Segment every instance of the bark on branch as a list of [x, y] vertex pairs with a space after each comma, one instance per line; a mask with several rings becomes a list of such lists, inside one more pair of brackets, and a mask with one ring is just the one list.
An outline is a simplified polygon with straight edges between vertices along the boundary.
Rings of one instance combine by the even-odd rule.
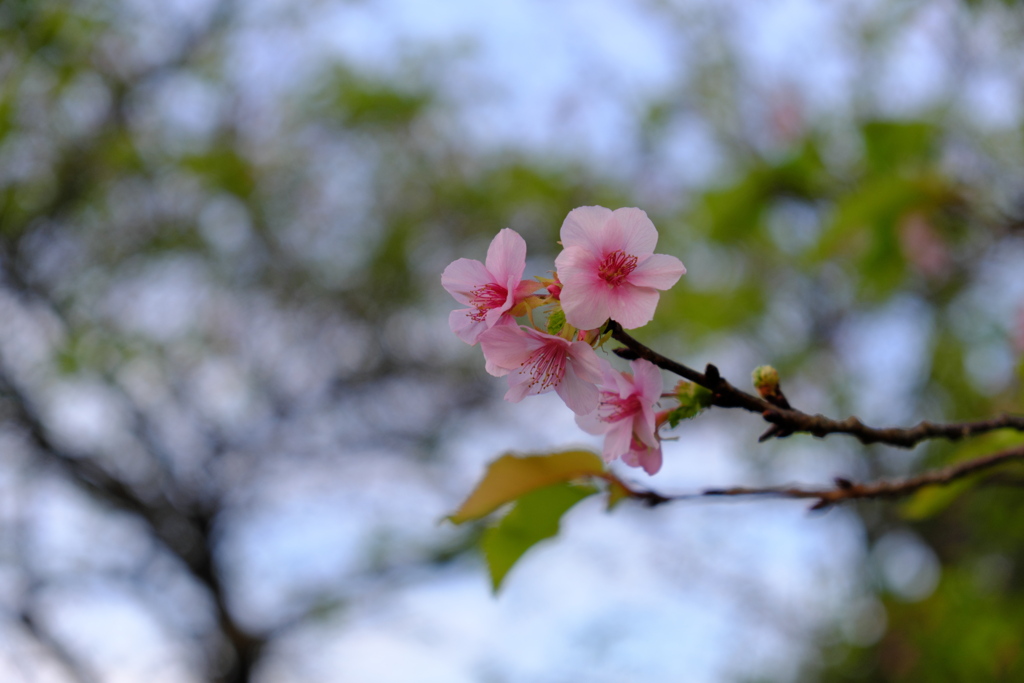
[[947, 485], [957, 481], [1012, 462], [1024, 462], [1024, 445], [923, 473], [917, 476], [895, 479], [861, 483], [855, 483], [838, 477], [833, 488], [807, 488], [796, 486], [766, 487], [733, 487], [725, 489], [709, 489], [700, 493], [669, 496], [648, 491], [630, 490], [630, 496], [651, 505], [658, 505], [670, 502], [715, 497], [743, 497], [747, 496], [770, 497], [817, 500], [811, 509], [822, 509], [848, 500], [903, 497], [929, 486]]
[[722, 377], [714, 365], [708, 364], [702, 373], [662, 355], [633, 338], [613, 321], [608, 325], [613, 339], [623, 344], [627, 350], [617, 349], [615, 353], [628, 358], [642, 358], [667, 371], [672, 372], [701, 386], [712, 392], [712, 405], [729, 408], [740, 408], [759, 414], [773, 426], [762, 437], [761, 441], [773, 437], [779, 438], [798, 432], [820, 437], [835, 433], [851, 435], [864, 444], [881, 443], [902, 448], [912, 448], [922, 441], [939, 438], [956, 440], [1000, 429], [1012, 429], [1024, 432], [1024, 416], [1004, 414], [985, 420], [941, 424], [925, 421], [908, 428], [878, 428], [865, 425], [856, 417], [837, 420], [819, 414], [813, 415], [791, 408], [786, 408], [739, 389]]

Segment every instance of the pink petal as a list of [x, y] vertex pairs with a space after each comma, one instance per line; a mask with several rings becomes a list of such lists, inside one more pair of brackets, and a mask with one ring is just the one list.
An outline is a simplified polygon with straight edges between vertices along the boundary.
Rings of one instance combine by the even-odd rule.
[[[621, 324], [624, 329], [633, 329], [643, 326], [652, 320], [661, 294], [657, 290], [644, 287], [638, 287], [628, 282], [624, 282], [613, 290], [608, 305], [610, 318]], [[565, 302], [563, 296], [563, 307]]]
[[669, 255], [659, 254], [653, 254], [646, 259], [640, 262], [634, 271], [627, 276], [626, 281], [631, 284], [642, 287], [647, 287], [662, 290], [667, 290], [676, 284], [681, 276], [686, 273], [686, 269], [678, 258]]
[[449, 316], [449, 325], [453, 332], [464, 342], [471, 345], [477, 345], [480, 335], [488, 329], [487, 323], [473, 320], [471, 316], [476, 313], [476, 309], [469, 308], [467, 309], [458, 309], [451, 312]]
[[503, 305], [489, 310], [485, 313], [484, 321], [489, 328], [497, 325], [503, 320], [515, 320], [507, 312], [513, 307], [513, 296], [511, 292]]
[[564, 289], [567, 279], [575, 278], [578, 284], [590, 284], [588, 283], [607, 285], [600, 277], [598, 273], [602, 256], [583, 247], [577, 245], [564, 248], [555, 259], [555, 264], [559, 279]]
[[621, 458], [624, 463], [631, 467], [640, 467], [640, 459], [641, 451], [631, 450], [628, 453], [624, 454]]
[[564, 250], [556, 259], [556, 267], [562, 286], [560, 298], [568, 323], [580, 329], [588, 330], [598, 328], [609, 316], [609, 306], [613, 289], [596, 274], [598, 265], [594, 256], [579, 247], [571, 247]]
[[[517, 283], [521, 280], [525, 267], [526, 253], [527, 249], [525, 241], [518, 233], [506, 227], [496, 235], [489, 246], [486, 258], [486, 268], [493, 277], [495, 282], [504, 284], [513, 280]], [[509, 290], [515, 288], [510, 286]]]
[[578, 415], [583, 415], [593, 412], [597, 407], [599, 399], [599, 392], [595, 384], [587, 381], [578, 376], [575, 364], [569, 363], [566, 367], [564, 376], [555, 388], [556, 392], [571, 410]]
[[617, 393], [624, 400], [636, 392], [633, 378], [629, 375], [619, 371], [617, 371], [612, 379], [612, 382], [607, 385], [607, 390]]
[[510, 369], [500, 367], [485, 358], [485, 369], [488, 374], [497, 377], [507, 376], [511, 371]]
[[654, 429], [654, 416], [653, 411], [650, 406], [644, 406], [645, 409], [633, 416], [632, 420], [628, 420], [632, 426], [632, 431], [638, 440], [649, 446], [658, 446], [658, 441]]
[[599, 417], [599, 411], [596, 410], [584, 415], [577, 415], [575, 418], [577, 425], [584, 431], [590, 434], [597, 435], [606, 433], [610, 429], [611, 424], [604, 421]]
[[527, 338], [531, 349], [535, 350], [547, 344], [554, 344], [568, 349], [570, 342], [560, 337], [548, 334], [532, 328], [522, 326], [521, 331]]
[[[485, 368], [489, 374], [496, 376], [505, 376], [510, 370], [500, 367], [488, 361], [485, 355]], [[509, 315], [504, 315], [494, 324], [493, 328], [504, 326], [518, 329], [518, 325], [513, 317]], [[486, 331], [485, 329], [481, 334]]]
[[663, 461], [663, 455], [661, 447], [659, 446], [656, 448], [652, 448], [640, 454], [639, 455], [640, 464], [648, 475], [655, 475], [661, 469]]
[[639, 359], [630, 362], [634, 378], [634, 385], [641, 398], [642, 403], [652, 405], [660, 399], [663, 387], [662, 377], [659, 368], [649, 361], [643, 359]]
[[629, 453], [632, 440], [631, 420], [622, 420], [611, 424], [611, 428], [607, 432], [603, 448], [603, 455], [606, 462], [610, 462]]
[[504, 396], [505, 400], [511, 402], [520, 402], [528, 395], [532, 393], [538, 393], [535, 391], [530, 390], [535, 389], [536, 385], [531, 386], [529, 380], [528, 374], [520, 372], [509, 375], [509, 385], [510, 387]]
[[613, 212], [612, 226], [609, 230], [610, 234], [614, 236], [614, 241], [609, 241], [604, 244], [607, 253], [621, 249], [625, 253], [633, 256], [644, 257], [653, 254], [658, 238], [657, 230], [645, 212], [638, 208], [620, 208]]
[[514, 293], [514, 300], [516, 304], [523, 299], [533, 294], [538, 290], [545, 286], [536, 280], [523, 280], [515, 284], [510, 279], [507, 287], [509, 291]]
[[[613, 367], [607, 360], [601, 359], [602, 365], [602, 378], [600, 384], [600, 388], [604, 391], [621, 395], [622, 373]], [[631, 390], [631, 386], [627, 390]]]
[[479, 335], [479, 341], [488, 365], [488, 373], [491, 367], [512, 370], [518, 368], [527, 361], [536, 347], [536, 343], [519, 326], [511, 325], [498, 325]]
[[591, 330], [599, 328], [610, 316], [611, 291], [608, 287], [602, 290], [596, 289], [589, 292], [574, 289], [564, 289], [561, 295], [561, 301], [567, 322], [571, 325], [582, 330]]
[[606, 360], [600, 358], [589, 344], [579, 341], [570, 343], [568, 350], [569, 359], [574, 371], [582, 380], [596, 385], [601, 382], [603, 366], [611, 366]]
[[455, 299], [464, 304], [471, 304], [471, 295], [472, 291], [482, 286], [496, 282], [482, 263], [473, 259], [460, 258], [448, 265], [442, 274], [441, 281], [442, 285]]
[[569, 212], [560, 229], [560, 240], [564, 248], [575, 247], [580, 247], [595, 254], [603, 254], [603, 250], [609, 228], [608, 224], [613, 212], [605, 207], [595, 206], [586, 206], [574, 209]]

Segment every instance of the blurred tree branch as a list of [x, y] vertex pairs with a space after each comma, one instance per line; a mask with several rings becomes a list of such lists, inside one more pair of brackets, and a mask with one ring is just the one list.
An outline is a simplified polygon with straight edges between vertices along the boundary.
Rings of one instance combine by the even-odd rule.
[[39, 624], [30, 605], [24, 604], [19, 616], [20, 622], [31, 636], [52, 654], [57, 661], [62, 665], [67, 673], [78, 683], [98, 683], [96, 678], [86, 670], [86, 668], [62, 643]]
[[[69, 479], [96, 497], [115, 507], [132, 513], [145, 522], [156, 539], [187, 566], [191, 573], [209, 592], [215, 606], [217, 623], [231, 652], [227, 669], [212, 679], [224, 683], [240, 683], [247, 680], [265, 642], [262, 637], [250, 633], [236, 622], [227, 604], [227, 596], [214, 560], [215, 543], [213, 525], [218, 509], [216, 502], [184, 509], [171, 499], [190, 500], [181, 490], [174, 496], [168, 496], [162, 487], [151, 487], [143, 494], [110, 473], [90, 454], [70, 451], [58, 445], [52, 438], [30, 399], [15, 383], [6, 369], [0, 369], [0, 395], [4, 396], [13, 410], [13, 419], [25, 428], [38, 453], [66, 474]], [[163, 486], [171, 484], [166, 479]]]

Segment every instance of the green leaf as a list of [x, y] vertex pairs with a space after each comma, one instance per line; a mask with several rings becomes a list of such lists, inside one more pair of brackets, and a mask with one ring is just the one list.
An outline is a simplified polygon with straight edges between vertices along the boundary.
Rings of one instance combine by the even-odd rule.
[[561, 517], [577, 503], [597, 492], [597, 487], [590, 485], [583, 486], [567, 483], [560, 483], [532, 491], [519, 498], [510, 512], [495, 526], [486, 531], [481, 542], [490, 573], [494, 593], [498, 591], [506, 575], [515, 564], [528, 550], [539, 542], [558, 534]]
[[683, 380], [676, 386], [676, 397], [680, 404], [668, 414], [667, 419], [669, 425], [674, 429], [682, 420], [693, 418], [710, 405], [712, 395], [710, 391], [692, 382]]
[[862, 130], [868, 168], [869, 172], [877, 175], [890, 176], [897, 170], [910, 166], [919, 166], [929, 163], [934, 159], [938, 145], [938, 131], [933, 124], [921, 122], [889, 121], [879, 120], [866, 123]]
[[[944, 510], [960, 496], [976, 485], [979, 475], [975, 475], [941, 486], [928, 486], [914, 493], [903, 505], [901, 511], [904, 518], [917, 521], [930, 518]], [[957, 445], [950, 457], [943, 460], [945, 464], [963, 462], [1005, 449], [1013, 448], [1024, 442], [1024, 435], [1014, 431], [1007, 430], [989, 433]]]
[[565, 313], [559, 305], [548, 314], [547, 325], [547, 333], [553, 335], [558, 335], [562, 330], [566, 322]]
[[566, 451], [549, 455], [529, 456], [504, 455], [490, 464], [484, 477], [460, 508], [447, 518], [454, 523], [459, 524], [486, 516], [500, 507], [538, 489], [588, 476], [604, 476], [605, 470], [602, 459], [590, 451]]
[[433, 99], [428, 91], [420, 89], [410, 89], [397, 84], [392, 84], [365, 78], [349, 70], [338, 68], [333, 74], [323, 94], [324, 104], [337, 115], [346, 127], [383, 130], [404, 128], [410, 125], [428, 109]]
[[926, 487], [913, 494], [903, 505], [901, 510], [902, 516], [906, 519], [914, 521], [921, 521], [932, 517], [946, 508], [962, 494], [973, 486], [973, 481], [966, 479], [947, 485]]

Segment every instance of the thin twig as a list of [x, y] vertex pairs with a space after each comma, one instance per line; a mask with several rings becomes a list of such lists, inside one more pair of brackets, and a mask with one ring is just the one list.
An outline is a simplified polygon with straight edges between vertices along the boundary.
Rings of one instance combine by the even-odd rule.
[[629, 350], [619, 355], [645, 359], [661, 368], [674, 373], [712, 391], [712, 406], [738, 408], [761, 414], [764, 419], [782, 431], [770, 430], [763, 435], [761, 441], [773, 437], [779, 438], [793, 432], [807, 433], [817, 437], [838, 433], [851, 435], [864, 444], [880, 443], [903, 448], [911, 448], [925, 440], [942, 438], [953, 441], [1000, 429], [1012, 429], [1024, 432], [1024, 416], [1004, 414], [985, 420], [943, 424], [923, 421], [910, 428], [876, 428], [865, 425], [857, 417], [835, 420], [819, 414], [813, 415], [792, 408], [788, 409], [773, 404], [760, 397], [739, 389], [720, 376], [718, 369], [710, 363], [702, 373], [662, 355], [636, 340], [622, 329], [617, 323], [612, 322], [608, 324], [614, 338]]
[[1014, 461], [1024, 461], [1024, 445], [926, 472], [920, 475], [898, 479], [856, 483], [838, 477], [834, 488], [805, 488], [797, 486], [767, 487], [735, 487], [724, 489], [711, 489], [698, 493], [669, 496], [650, 491], [633, 490], [626, 487], [630, 497], [652, 506], [677, 501], [700, 499], [710, 497], [742, 497], [749, 496], [803, 499], [817, 499], [811, 509], [821, 509], [847, 500], [858, 499], [903, 497], [929, 486], [942, 486]]

